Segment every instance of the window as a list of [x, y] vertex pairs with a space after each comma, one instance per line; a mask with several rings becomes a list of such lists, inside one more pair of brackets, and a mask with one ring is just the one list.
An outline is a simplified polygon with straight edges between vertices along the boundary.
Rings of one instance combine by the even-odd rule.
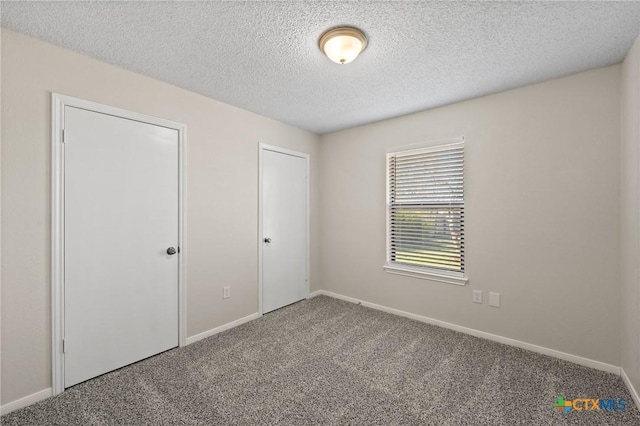
[[464, 248], [464, 141], [442, 145], [395, 152], [387, 155], [388, 176], [387, 181], [387, 264], [384, 268], [389, 272], [415, 276], [458, 284], [466, 284]]

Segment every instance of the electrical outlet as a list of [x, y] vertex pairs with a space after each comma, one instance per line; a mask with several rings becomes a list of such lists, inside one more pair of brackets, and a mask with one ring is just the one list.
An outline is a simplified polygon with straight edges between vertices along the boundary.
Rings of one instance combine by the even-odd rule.
[[230, 298], [230, 286], [227, 286], [223, 287], [223, 299], [224, 299]]
[[473, 302], [476, 303], [482, 304], [482, 291], [480, 290], [473, 290]]
[[500, 293], [489, 292], [489, 305], [495, 307], [500, 307], [501, 299]]

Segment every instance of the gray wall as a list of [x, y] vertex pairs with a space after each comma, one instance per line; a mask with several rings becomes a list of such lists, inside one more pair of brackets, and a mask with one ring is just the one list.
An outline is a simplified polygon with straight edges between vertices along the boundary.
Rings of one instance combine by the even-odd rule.
[[621, 80], [621, 206], [620, 226], [621, 248], [622, 358], [622, 368], [636, 390], [640, 390], [640, 251], [640, 118], [640, 36], [634, 44], [622, 65]]
[[[320, 213], [322, 234], [320, 267], [324, 289], [347, 296], [561, 351], [614, 365], [620, 365], [620, 318], [618, 213], [619, 207], [620, 66], [612, 66], [465, 102], [326, 135], [321, 138]], [[469, 284], [465, 287], [384, 273], [382, 267], [385, 261], [385, 154], [388, 148], [459, 136], [465, 136], [466, 262]], [[498, 309], [487, 306], [487, 291], [502, 293], [502, 307]], [[472, 303], [472, 289], [484, 290], [485, 304]]]
[[[2, 34], [2, 256], [2, 405], [51, 386], [50, 275], [50, 95], [52, 91], [187, 124], [187, 294], [187, 335], [191, 336], [254, 313], [258, 311], [257, 265], [258, 233], [258, 141], [311, 153], [312, 241], [318, 241], [317, 194], [318, 136], [140, 75], [94, 60], [82, 55], [3, 29]], [[312, 246], [312, 283], [317, 277], [317, 246]], [[222, 300], [222, 286], [231, 285], [232, 298]]]

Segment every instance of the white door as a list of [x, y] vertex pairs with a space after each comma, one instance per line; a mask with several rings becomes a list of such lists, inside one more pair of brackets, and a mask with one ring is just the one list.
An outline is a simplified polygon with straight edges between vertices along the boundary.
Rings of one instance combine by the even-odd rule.
[[265, 149], [262, 152], [262, 222], [263, 226], [262, 247], [262, 302], [263, 314], [308, 297], [307, 266], [307, 174], [307, 158]]
[[178, 254], [168, 255], [169, 246], [178, 250], [179, 208], [179, 138], [176, 130], [73, 107], [66, 106], [64, 112], [65, 143], [64, 152], [64, 386], [68, 387], [104, 373], [178, 346]]

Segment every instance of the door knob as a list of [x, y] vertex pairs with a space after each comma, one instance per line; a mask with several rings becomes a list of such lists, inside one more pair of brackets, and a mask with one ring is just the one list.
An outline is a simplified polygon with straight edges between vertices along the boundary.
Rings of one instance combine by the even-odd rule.
[[265, 238], [264, 237], [264, 242], [267, 243], [271, 243], [271, 238], [267, 238], [269, 237]]
[[177, 253], [177, 252], [176, 248], [172, 247], [169, 247], [166, 252], [168, 253], [166, 254], [173, 255]]

